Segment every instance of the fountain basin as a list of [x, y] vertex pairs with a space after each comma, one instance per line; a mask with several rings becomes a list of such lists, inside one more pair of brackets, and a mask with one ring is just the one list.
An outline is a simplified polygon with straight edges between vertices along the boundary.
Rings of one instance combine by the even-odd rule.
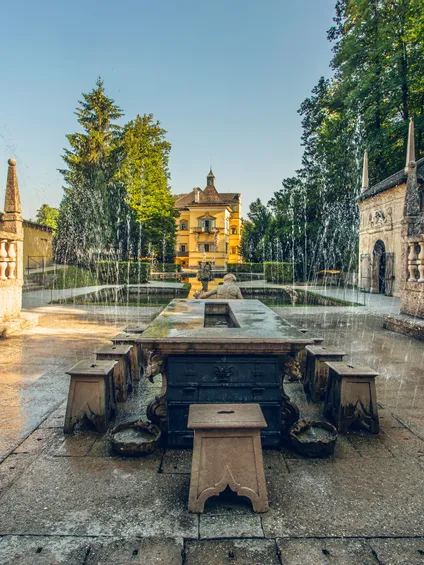
[[118, 424], [111, 432], [111, 442], [113, 450], [121, 455], [128, 456], [140, 456], [147, 455], [155, 450], [159, 445], [161, 434], [160, 429], [155, 425], [149, 422], [144, 422], [140, 420]]
[[336, 428], [328, 422], [322, 421], [311, 422], [303, 419], [297, 422], [291, 427], [289, 435], [290, 442], [293, 448], [300, 454], [307, 457], [325, 457], [333, 454], [338, 435]]

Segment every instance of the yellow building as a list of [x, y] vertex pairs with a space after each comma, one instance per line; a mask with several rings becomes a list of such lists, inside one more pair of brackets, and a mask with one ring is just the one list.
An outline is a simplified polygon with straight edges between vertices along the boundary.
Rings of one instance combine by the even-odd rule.
[[37, 269], [51, 265], [53, 261], [53, 250], [52, 246], [53, 240], [53, 232], [52, 228], [40, 224], [25, 220], [23, 220], [23, 265], [26, 272], [31, 272], [31, 270]]
[[204, 260], [210, 263], [215, 269], [225, 269], [228, 263], [235, 263], [239, 261], [240, 234], [242, 225], [241, 214], [241, 193], [218, 193], [215, 187], [215, 178], [211, 169], [207, 177], [207, 184], [204, 191], [197, 187], [187, 194], [178, 196], [175, 205], [176, 209], [180, 212], [180, 216], [177, 220], [177, 246], [175, 262], [180, 264], [184, 267], [197, 269], [200, 263]]

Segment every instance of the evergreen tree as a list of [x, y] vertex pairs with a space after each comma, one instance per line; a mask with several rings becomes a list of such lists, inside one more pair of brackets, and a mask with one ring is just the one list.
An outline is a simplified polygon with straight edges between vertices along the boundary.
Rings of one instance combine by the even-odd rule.
[[60, 209], [56, 247], [56, 259], [60, 262], [66, 261], [87, 264], [97, 255], [106, 252], [113, 243], [116, 219], [114, 196], [112, 192], [111, 180], [114, 174], [112, 155], [120, 141], [119, 136], [120, 128], [114, 121], [123, 115], [119, 107], [105, 94], [103, 82], [99, 77], [94, 88], [89, 94], [84, 94], [75, 113], [83, 131], [67, 135], [71, 149], [66, 149], [62, 158], [68, 167], [60, 171], [63, 175], [66, 183], [65, 192]]

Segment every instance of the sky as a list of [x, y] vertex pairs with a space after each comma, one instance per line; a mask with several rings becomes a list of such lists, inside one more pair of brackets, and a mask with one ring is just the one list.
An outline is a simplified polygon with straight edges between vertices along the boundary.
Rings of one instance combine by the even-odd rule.
[[260, 197], [266, 203], [280, 187], [282, 179], [293, 175], [301, 162], [301, 118], [296, 111], [322, 75], [330, 76], [331, 47], [325, 33], [332, 24], [335, 0], [75, 0], [16, 0], [13, 4], [0, 0], [3, 23], [0, 35], [0, 77], [0, 208], [3, 207], [8, 157], [16, 158], [24, 219], [33, 219], [42, 203], [59, 206], [63, 193], [63, 181], [58, 169], [64, 166], [61, 157], [67, 144], [65, 135], [79, 130], [74, 112], [82, 93], [91, 91], [99, 74], [104, 79], [106, 92], [125, 112], [122, 124], [139, 114], [152, 113], [162, 124], [172, 145], [170, 161], [171, 187], [174, 194], [189, 192], [195, 186], [205, 187], [208, 170], [212, 166], [218, 192], [242, 192], [244, 216], [250, 202]]

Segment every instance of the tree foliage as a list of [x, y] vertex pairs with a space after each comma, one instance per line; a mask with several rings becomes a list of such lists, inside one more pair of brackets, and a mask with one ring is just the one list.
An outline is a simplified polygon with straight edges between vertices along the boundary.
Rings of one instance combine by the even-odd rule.
[[155, 121], [152, 114], [144, 114], [126, 124], [121, 137], [120, 155], [119, 159], [120, 165], [115, 176], [115, 182], [126, 191], [126, 204], [131, 212], [133, 231], [132, 244], [134, 253], [145, 255], [153, 253], [163, 261], [173, 259], [175, 252], [175, 223], [176, 213], [174, 209], [174, 199], [170, 191], [168, 182], [170, 177], [168, 164], [171, 145], [165, 138], [166, 132], [161, 126], [159, 121]]
[[266, 228], [261, 220], [253, 225], [248, 224], [243, 240], [243, 251], [256, 248], [259, 233], [266, 233], [268, 239], [273, 237], [273, 257], [267, 256], [266, 260], [292, 260], [298, 278], [311, 279], [318, 270], [339, 268], [345, 271], [353, 271], [356, 267], [359, 218], [356, 200], [360, 191], [363, 150], [368, 149], [370, 183], [374, 184], [404, 167], [408, 122], [411, 116], [415, 121], [417, 154], [424, 152], [424, 13], [421, 0], [338, 0], [335, 9], [334, 26], [328, 31], [328, 38], [333, 44], [333, 57], [331, 63], [334, 75], [328, 79], [322, 77], [299, 109], [302, 120], [302, 144], [304, 149], [301, 167], [292, 178], [283, 179], [282, 189], [275, 193], [267, 208], [270, 214]]
[[36, 220], [35, 220], [38, 224], [50, 227], [55, 231], [57, 230], [57, 222], [59, 214], [59, 210], [44, 203], [39, 210], [37, 210]]
[[172, 260], [175, 252], [175, 217], [172, 198], [168, 184], [169, 176], [168, 164], [170, 145], [165, 138], [166, 131], [161, 128], [159, 122], [155, 122], [152, 115], [139, 116], [122, 127], [116, 123], [123, 115], [122, 111], [105, 92], [102, 80], [98, 78], [95, 88], [80, 101], [75, 113], [82, 132], [66, 135], [71, 149], [65, 149], [63, 159], [67, 167], [61, 171], [66, 183], [65, 192], [60, 209], [56, 250], [57, 260], [62, 262], [88, 264], [96, 258], [112, 258], [118, 260], [136, 259], [147, 254], [157, 255], [162, 259]]

